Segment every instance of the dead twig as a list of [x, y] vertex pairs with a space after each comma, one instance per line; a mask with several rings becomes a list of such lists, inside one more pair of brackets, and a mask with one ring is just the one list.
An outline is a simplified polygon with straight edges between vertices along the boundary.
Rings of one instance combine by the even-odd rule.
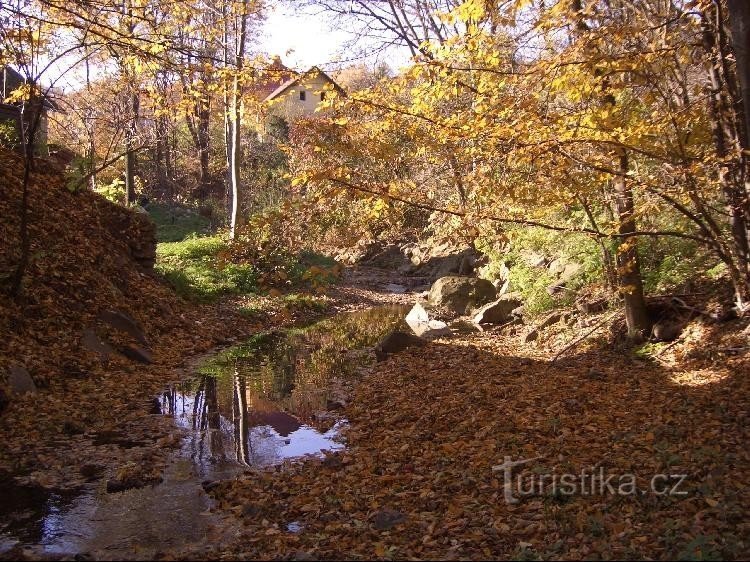
[[563, 355], [573, 348], [578, 344], [586, 339], [603, 325], [610, 320], [616, 316], [617, 312], [613, 312], [605, 317], [594, 325], [589, 331], [585, 333], [581, 336], [573, 341], [557, 353], [550, 362], [553, 364]]

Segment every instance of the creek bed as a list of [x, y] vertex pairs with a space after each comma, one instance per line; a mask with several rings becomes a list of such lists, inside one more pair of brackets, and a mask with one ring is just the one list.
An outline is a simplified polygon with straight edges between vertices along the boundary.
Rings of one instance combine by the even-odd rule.
[[230, 478], [250, 467], [268, 467], [343, 448], [338, 432], [347, 420], [329, 409], [341, 407], [337, 383], [347, 381], [365, 366], [367, 353], [357, 351], [371, 347], [393, 328], [402, 326], [405, 306], [386, 306], [339, 314], [305, 327], [262, 333], [239, 345], [221, 351], [201, 362], [192, 376], [171, 386], [152, 401], [151, 414], [169, 416], [185, 435], [164, 473], [160, 484], [108, 494], [102, 481], [65, 494], [17, 486], [10, 480], [0, 481], [0, 558], [21, 551], [34, 558], [66, 556], [87, 552], [99, 559], [144, 558], [210, 540], [211, 527], [217, 523], [209, 512], [210, 500], [203, 491], [203, 483]]

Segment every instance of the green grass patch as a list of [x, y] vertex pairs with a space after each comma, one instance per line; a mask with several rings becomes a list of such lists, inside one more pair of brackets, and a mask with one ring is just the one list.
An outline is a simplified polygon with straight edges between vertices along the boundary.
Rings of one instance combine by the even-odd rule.
[[179, 295], [198, 302], [212, 302], [222, 295], [229, 294], [247, 294], [257, 291], [257, 272], [251, 264], [222, 264], [218, 254], [227, 248], [227, 244], [221, 237], [215, 237], [189, 238], [180, 242], [162, 243], [158, 245], [156, 270], [164, 276], [173, 286]]
[[319, 312], [325, 310], [328, 306], [326, 302], [313, 296], [299, 293], [291, 293], [283, 296], [284, 306], [287, 310], [294, 311], [314, 311]]
[[179, 242], [191, 237], [202, 236], [210, 233], [211, 224], [209, 219], [200, 215], [195, 210], [184, 207], [172, 206], [156, 203], [152, 203], [147, 206], [147, 211], [157, 227], [157, 241], [162, 242]]
[[256, 307], [250, 306], [242, 306], [237, 309], [237, 311], [240, 315], [250, 319], [259, 319], [265, 316], [266, 313], [261, 309]]

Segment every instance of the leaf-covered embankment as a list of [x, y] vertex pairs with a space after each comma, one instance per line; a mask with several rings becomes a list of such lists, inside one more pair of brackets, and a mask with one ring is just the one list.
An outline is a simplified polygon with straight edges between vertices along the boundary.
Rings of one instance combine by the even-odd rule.
[[[34, 394], [13, 395], [1, 417], [0, 471], [28, 475], [31, 482], [47, 486], [75, 486], [91, 476], [91, 467], [80, 474], [81, 464], [93, 465], [102, 474], [122, 460], [143, 460], [153, 454], [145, 447], [167, 430], [158, 418], [148, 415], [150, 399], [169, 381], [179, 377], [187, 359], [229, 338], [259, 329], [257, 323], [223, 308], [187, 304], [147, 267], [152, 259], [147, 243], [149, 221], [86, 190], [68, 191], [61, 174], [48, 163], [38, 162], [38, 172], [32, 175], [29, 195], [30, 261], [19, 298], [0, 293], [0, 372], [13, 367], [26, 369], [40, 390]], [[0, 238], [4, 243], [0, 259], [0, 274], [4, 277], [13, 273], [20, 255], [20, 210], [23, 162], [16, 154], [0, 150]], [[142, 331], [142, 341], [100, 320], [107, 310], [128, 316]], [[151, 364], [142, 364], [117, 352], [137, 346], [150, 352]], [[3, 394], [10, 395], [7, 386], [0, 386]], [[102, 349], [90, 339], [105, 344]]]

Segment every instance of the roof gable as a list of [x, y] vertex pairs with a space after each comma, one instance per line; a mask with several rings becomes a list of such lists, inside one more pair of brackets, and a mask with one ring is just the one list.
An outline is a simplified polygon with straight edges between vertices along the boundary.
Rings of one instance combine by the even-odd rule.
[[300, 84], [302, 82], [307, 78], [320, 76], [327, 82], [333, 85], [334, 89], [341, 94], [345, 94], [344, 90], [329, 76], [318, 67], [314, 66], [307, 71], [299, 75], [288, 80], [280, 85], [263, 100], [266, 101], [270, 101], [277, 98], [296, 85]]

